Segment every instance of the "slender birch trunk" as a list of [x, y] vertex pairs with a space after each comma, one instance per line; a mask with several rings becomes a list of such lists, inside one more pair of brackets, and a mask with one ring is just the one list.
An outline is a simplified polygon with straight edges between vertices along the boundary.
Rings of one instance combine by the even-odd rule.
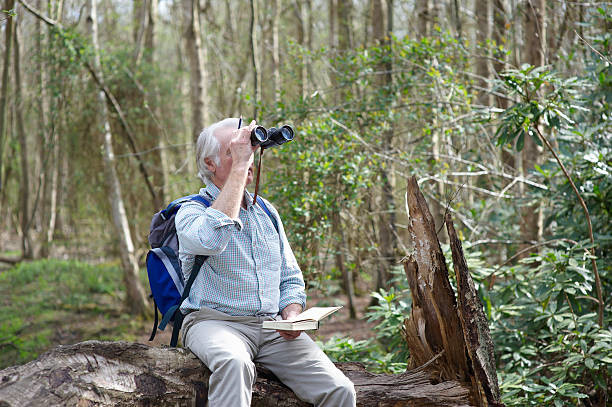
[[[112, 213], [112, 218], [118, 240], [124, 274], [124, 282], [126, 286], [126, 304], [132, 314], [145, 314], [146, 304], [146, 299], [143, 288], [139, 279], [139, 270], [134, 251], [134, 247], [122, 195], [120, 182], [115, 167], [115, 157], [112, 142], [112, 135], [106, 97], [102, 89], [99, 89], [98, 98], [100, 113], [104, 134], [104, 166], [109, 189], [109, 196]], [[104, 84], [104, 80], [99, 51], [96, 0], [88, 0], [88, 9], [87, 23], [94, 50], [94, 62], [93, 67], [101, 84]]]

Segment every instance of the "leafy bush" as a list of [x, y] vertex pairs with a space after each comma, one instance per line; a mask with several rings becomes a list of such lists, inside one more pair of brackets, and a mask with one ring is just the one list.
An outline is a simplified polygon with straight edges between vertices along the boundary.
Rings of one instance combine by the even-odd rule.
[[[495, 343], [503, 401], [508, 406], [539, 406], [544, 405], [575, 406], [580, 404], [580, 399], [589, 397], [596, 398], [597, 391], [605, 391], [611, 383], [606, 383], [612, 373], [612, 330], [598, 327], [592, 292], [593, 273], [587, 268], [590, 264], [589, 254], [583, 245], [572, 245], [561, 242], [560, 249], [550, 249], [524, 260], [519, 266], [502, 268], [497, 274], [501, 282], [488, 294], [492, 306], [490, 318], [491, 334]], [[603, 326], [609, 326], [609, 316]], [[607, 316], [611, 312], [608, 305]]]
[[395, 286], [388, 290], [382, 289], [378, 292], [374, 292], [370, 295], [377, 299], [378, 304], [370, 307], [366, 317], [370, 322], [378, 322], [375, 327], [376, 337], [367, 340], [355, 341], [350, 338], [333, 337], [326, 342], [319, 342], [320, 346], [332, 360], [341, 362], [350, 361], [357, 361], [363, 363], [369, 371], [383, 373], [401, 373], [407, 369], [408, 350], [402, 334], [403, 321], [410, 312], [411, 299], [402, 267], [394, 267], [393, 272], [394, 276], [391, 280]]

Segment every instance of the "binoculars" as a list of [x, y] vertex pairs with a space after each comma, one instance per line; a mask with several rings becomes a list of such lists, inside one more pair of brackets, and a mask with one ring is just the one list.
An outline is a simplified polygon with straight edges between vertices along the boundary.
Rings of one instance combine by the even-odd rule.
[[261, 149], [276, 147], [293, 140], [294, 136], [294, 132], [291, 126], [285, 125], [279, 128], [273, 127], [267, 129], [262, 126], [256, 126], [251, 132], [250, 138], [252, 146], [260, 145]]

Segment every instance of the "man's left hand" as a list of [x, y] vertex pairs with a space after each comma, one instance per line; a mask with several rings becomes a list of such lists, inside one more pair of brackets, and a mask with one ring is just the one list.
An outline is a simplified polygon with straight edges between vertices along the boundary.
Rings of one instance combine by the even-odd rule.
[[[281, 315], [283, 320], [294, 317], [298, 315], [302, 312], [302, 306], [299, 304], [290, 304], [282, 310]], [[282, 338], [289, 340], [297, 339], [302, 332], [303, 331], [293, 331], [277, 330]]]

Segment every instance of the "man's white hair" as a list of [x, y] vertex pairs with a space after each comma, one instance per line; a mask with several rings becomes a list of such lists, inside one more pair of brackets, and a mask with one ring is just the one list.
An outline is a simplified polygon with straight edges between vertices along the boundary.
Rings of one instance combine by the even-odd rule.
[[238, 128], [239, 118], [226, 118], [207, 127], [199, 134], [196, 145], [196, 160], [198, 171], [198, 177], [206, 184], [210, 184], [214, 174], [207, 168], [205, 161], [206, 157], [210, 159], [218, 166], [220, 162], [219, 155], [220, 144], [215, 136], [216, 131], [221, 128], [230, 127], [236, 129]]

